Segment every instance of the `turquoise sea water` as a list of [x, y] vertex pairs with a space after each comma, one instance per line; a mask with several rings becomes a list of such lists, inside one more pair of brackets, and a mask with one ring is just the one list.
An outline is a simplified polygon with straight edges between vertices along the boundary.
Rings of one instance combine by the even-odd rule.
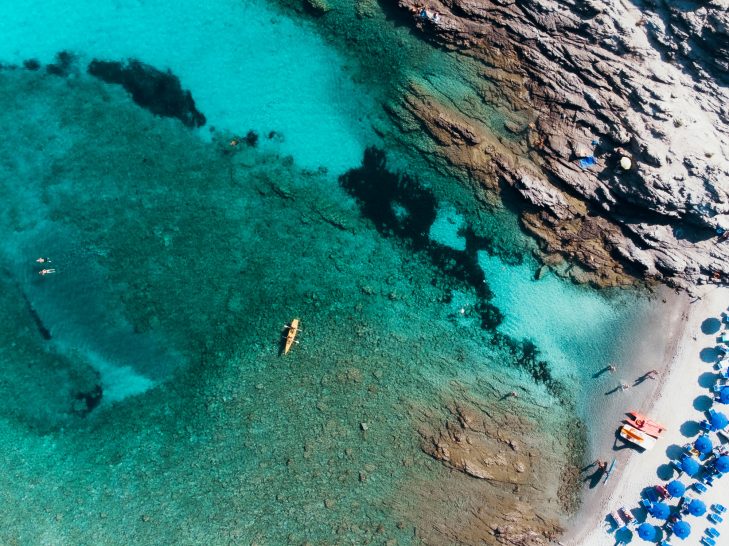
[[[647, 302], [627, 293], [603, 293], [549, 276], [534, 282], [533, 243], [521, 233], [511, 212], [495, 210], [475, 215], [458, 182], [428, 170], [407, 148], [388, 147], [388, 162], [412, 176], [412, 185], [397, 188], [387, 175], [339, 177], [362, 164], [366, 147], [385, 145], [372, 126], [382, 127], [381, 91], [349, 76], [362, 69], [318, 35], [311, 23], [291, 19], [259, 2], [20, 2], [0, 10], [1, 126], [9, 128], [0, 144], [2, 259], [0, 314], [7, 327], [1, 332], [0, 431], [5, 472], [0, 478], [0, 542], [11, 544], [263, 544], [415, 542], [411, 504], [428, 501], [403, 495], [414, 480], [446, 480], [449, 472], [421, 451], [416, 422], [420, 414], [440, 415], [459, 392], [488, 405], [515, 388], [544, 415], [536, 437], [547, 437], [568, 411], [584, 415], [594, 396], [583, 387], [593, 373], [624, 351], [634, 324], [646, 314]], [[196, 130], [138, 107], [120, 86], [103, 83], [85, 73], [91, 59], [118, 61], [132, 58], [178, 77], [208, 121]], [[538, 381], [520, 354], [522, 340], [532, 341], [549, 368], [552, 382]], [[284, 359], [278, 353], [282, 325], [296, 316], [302, 319], [301, 343]], [[48, 74], [46, 67], [62, 49], [74, 56], [67, 75]], [[259, 134], [258, 146], [230, 146], [229, 140], [252, 130]], [[40, 277], [39, 256], [51, 258], [55, 273]], [[39, 60], [40, 70], [18, 68], [28, 58]], [[431, 76], [433, 86], [454, 77], [450, 72]], [[417, 40], [391, 25], [388, 32]]]

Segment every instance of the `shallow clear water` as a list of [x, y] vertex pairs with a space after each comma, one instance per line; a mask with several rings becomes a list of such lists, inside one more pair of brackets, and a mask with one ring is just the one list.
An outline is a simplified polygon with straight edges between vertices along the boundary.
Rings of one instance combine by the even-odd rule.
[[[18, 3], [0, 10], [0, 62], [13, 65], [35, 57], [45, 66], [62, 49], [78, 56], [68, 77], [21, 69], [0, 70], [1, 122], [9, 130], [0, 146], [2, 259], [0, 314], [7, 327], [0, 335], [5, 374], [0, 386], [0, 433], [5, 445], [0, 490], [6, 509], [0, 513], [1, 542], [74, 544], [159, 543], [161, 539], [182, 544], [344, 542], [413, 541], [412, 505], [428, 500], [404, 495], [412, 482], [447, 480], [450, 472], [420, 451], [419, 418], [440, 419], [457, 395], [487, 406], [517, 387], [524, 395], [524, 413], [543, 419], [533, 436], [546, 439], [571, 411], [583, 412], [589, 401], [582, 383], [628, 345], [630, 327], [645, 314], [646, 302], [626, 293], [605, 294], [549, 276], [535, 282], [532, 246], [508, 211], [483, 212], [475, 221], [469, 206], [442, 197], [464, 195], [460, 184], [411, 161], [410, 149], [388, 148], [389, 161], [420, 181], [386, 204], [398, 224], [389, 230], [362, 215], [368, 208], [336, 175], [360, 166], [366, 146], [381, 143], [370, 124], [383, 124], [379, 92], [351, 80], [345, 59], [317, 35], [311, 26], [270, 11], [263, 2], [217, 2], [59, 3]], [[134, 58], [178, 76], [209, 124], [192, 131], [175, 119], [157, 117], [136, 105], [121, 87], [102, 83], [84, 72], [91, 58], [115, 60]], [[519, 343], [531, 339], [573, 403], [566, 405], [518, 363]], [[303, 320], [300, 342], [286, 358], [277, 354], [283, 325], [296, 316]], [[482, 304], [495, 305], [505, 318], [496, 329], [482, 328]], [[259, 147], [229, 146], [229, 137], [253, 129], [261, 134]], [[475, 229], [495, 254], [468, 249], [466, 230]], [[434, 220], [420, 233], [400, 228], [411, 219], [432, 213]], [[429, 196], [431, 187], [436, 209], [408, 205], [407, 195]], [[57, 273], [40, 277], [38, 256], [50, 257]], [[453, 73], [436, 73], [433, 83], [449, 82]], [[266, 138], [274, 130], [284, 138]]]
[[295, 154], [299, 165], [310, 168], [325, 166], [337, 172], [359, 162], [365, 144], [376, 141], [367, 117], [373, 110], [373, 101], [353, 83], [342, 58], [302, 23], [283, 17], [270, 10], [262, 0], [228, 0], [167, 2], [163, 0], [124, 2], [104, 0], [97, 2], [18, 2], [2, 10], [0, 54], [3, 63], [19, 63], [32, 57], [48, 64], [61, 49], [87, 57], [114, 61], [134, 58], [163, 70], [170, 70], [181, 79], [182, 86], [193, 90], [195, 102], [213, 127], [239, 133], [254, 130], [265, 134], [274, 130], [286, 136], [281, 151]]

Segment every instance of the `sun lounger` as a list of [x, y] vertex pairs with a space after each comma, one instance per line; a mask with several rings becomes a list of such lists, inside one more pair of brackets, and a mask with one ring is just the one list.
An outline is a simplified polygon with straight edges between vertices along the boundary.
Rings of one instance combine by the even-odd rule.
[[647, 510], [650, 511], [650, 510], [652, 506], [652, 502], [649, 500], [645, 498], [642, 498], [640, 501], [640, 505]]
[[712, 508], [713, 510], [720, 514], [724, 513], [728, 509], [722, 505], [718, 503], [717, 503], [712, 506]]
[[695, 490], [699, 493], [703, 493], [707, 491], [707, 489], [704, 485], [699, 482], [695, 482], [693, 485], [694, 490]]
[[715, 528], [714, 527], [710, 527], [706, 529], [706, 533], [712, 538], [717, 538], [720, 536], [720, 532]]
[[708, 515], [708, 519], [713, 523], [717, 525], [723, 522], [723, 518], [717, 514], [712, 513]]
[[702, 537], [701, 542], [703, 544], [706, 546], [716, 546], [716, 541], [709, 537], [704, 536], [706, 537]]

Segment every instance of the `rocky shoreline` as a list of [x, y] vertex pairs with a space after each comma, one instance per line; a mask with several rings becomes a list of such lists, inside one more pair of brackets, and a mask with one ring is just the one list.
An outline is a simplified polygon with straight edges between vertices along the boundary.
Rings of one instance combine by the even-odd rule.
[[[604, 285], [630, 284], [638, 277], [686, 288], [694, 285], [729, 281], [729, 245], [718, 234], [729, 227], [729, 78], [729, 15], [725, 1], [685, 2], [680, 9], [663, 0], [648, 2], [622, 2], [562, 0], [482, 0], [396, 1], [426, 38], [463, 56], [472, 73], [467, 77], [484, 104], [464, 106], [438, 96], [413, 81], [387, 108], [393, 119], [403, 127], [416, 123], [431, 140], [426, 146], [435, 160], [458, 170], [487, 194], [515, 195], [524, 226], [542, 242], [543, 260], [552, 265], [572, 263], [567, 272], [578, 281]], [[508, 105], [498, 131], [484, 123], [482, 111], [495, 102]], [[628, 157], [630, 168], [620, 165]]]

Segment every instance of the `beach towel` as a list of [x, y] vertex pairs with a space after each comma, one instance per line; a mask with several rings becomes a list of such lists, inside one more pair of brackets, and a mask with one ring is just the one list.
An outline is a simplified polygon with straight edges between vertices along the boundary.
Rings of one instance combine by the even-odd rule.
[[596, 164], [597, 162], [595, 157], [593, 156], [589, 156], [579, 160], [579, 164], [581, 168], [586, 169]]

